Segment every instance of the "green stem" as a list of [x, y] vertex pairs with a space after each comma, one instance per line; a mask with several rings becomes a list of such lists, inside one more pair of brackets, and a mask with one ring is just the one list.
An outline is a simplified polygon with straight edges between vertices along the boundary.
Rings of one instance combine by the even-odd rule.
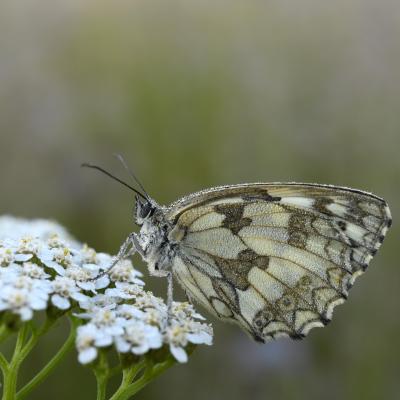
[[2, 353], [0, 353], [0, 368], [4, 376], [8, 371], [9, 366], [8, 362]]
[[107, 383], [107, 379], [103, 376], [104, 377], [98, 377], [97, 380], [97, 395], [96, 399], [99, 400], [104, 400], [106, 396]]
[[[13, 356], [4, 375], [4, 379], [3, 400], [15, 400], [16, 396], [17, 379], [20, 366], [25, 359], [37, 343], [40, 337], [46, 333], [53, 326], [56, 321], [55, 319], [47, 319], [40, 329], [38, 330], [35, 325], [31, 322], [24, 323], [19, 330]], [[28, 341], [26, 342], [30, 329], [32, 333]]]
[[111, 396], [110, 400], [115, 400], [119, 399], [122, 394], [131, 383], [134, 378], [136, 377], [139, 372], [145, 368], [146, 364], [146, 360], [143, 358], [136, 364], [130, 367], [124, 368], [123, 371], [123, 375], [121, 383], [119, 387], [112, 397]]
[[28, 323], [26, 323], [22, 325], [20, 330], [19, 330], [15, 347], [15, 349], [12, 360], [11, 362], [15, 362], [18, 361], [18, 356], [22, 349], [25, 344], [27, 337], [29, 333], [29, 328], [32, 326]]
[[26, 340], [29, 329], [28, 322], [22, 325], [19, 331], [14, 351], [12, 358], [4, 375], [4, 379], [3, 400], [14, 400], [15, 398], [18, 371], [22, 361], [20, 358], [20, 354]]
[[107, 384], [110, 376], [109, 373], [110, 372], [107, 357], [105, 353], [101, 351], [99, 355], [98, 363], [94, 369], [94, 373], [96, 378], [97, 384], [97, 395], [96, 400], [104, 400], [106, 397]]
[[139, 373], [139, 372], [145, 368], [146, 364], [146, 360], [142, 358], [137, 364], [132, 366], [132, 367], [124, 369], [123, 373], [123, 377], [122, 384], [125, 385], [130, 384], [135, 378]]
[[0, 343], [4, 341], [10, 334], [10, 329], [9, 331], [8, 327], [4, 324], [0, 326]]
[[66, 355], [73, 347], [75, 339], [76, 333], [76, 329], [72, 322], [71, 325], [71, 329], [68, 338], [59, 350], [40, 372], [29, 381], [22, 389], [18, 391], [17, 396], [17, 400], [21, 400], [33, 390], [37, 386], [43, 382], [49, 375], [58, 365], [63, 359]]
[[150, 370], [149, 374], [145, 374], [137, 381], [132, 384], [128, 387], [125, 399], [127, 399], [135, 394], [145, 387], [148, 383], [155, 379], [164, 372], [176, 363], [175, 359], [171, 358], [163, 363], [158, 364]]
[[165, 371], [177, 362], [175, 360], [172, 356], [167, 361], [157, 364], [154, 366], [148, 366], [145, 371], [143, 375], [136, 381], [122, 387], [122, 384], [115, 394], [109, 400], [127, 400], [138, 392], [142, 389], [150, 382], [156, 378]]
[[32, 334], [29, 340], [26, 344], [20, 351], [20, 353], [18, 357], [20, 365], [22, 362], [32, 350], [33, 348], [37, 343], [41, 336], [45, 335], [55, 323], [57, 321], [54, 319], [47, 319], [40, 329], [38, 331], [36, 327], [32, 326]]

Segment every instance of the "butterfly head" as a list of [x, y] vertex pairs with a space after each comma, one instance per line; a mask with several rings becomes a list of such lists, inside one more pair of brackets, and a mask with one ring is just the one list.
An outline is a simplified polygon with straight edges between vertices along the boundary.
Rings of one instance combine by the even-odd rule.
[[134, 218], [137, 224], [137, 225], [142, 226], [145, 221], [151, 218], [154, 214], [157, 208], [157, 205], [152, 199], [148, 198], [143, 198], [137, 195], [136, 194], [135, 199], [136, 199], [134, 213]]

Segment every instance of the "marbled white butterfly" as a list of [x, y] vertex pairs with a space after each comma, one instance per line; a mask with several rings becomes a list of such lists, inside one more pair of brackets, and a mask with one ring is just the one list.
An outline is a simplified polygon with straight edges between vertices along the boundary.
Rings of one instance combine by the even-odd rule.
[[[236, 323], [256, 340], [261, 342], [282, 336], [302, 339], [312, 328], [325, 326], [331, 319], [334, 307], [344, 302], [356, 278], [363, 273], [380, 246], [391, 223], [390, 209], [384, 200], [372, 194], [348, 188], [326, 185], [299, 183], [252, 183], [217, 187], [201, 191], [182, 198], [168, 206], [160, 206], [149, 196], [129, 187], [137, 193], [135, 220], [140, 229], [140, 233], [130, 233], [110, 269], [121, 259], [138, 252], [147, 264], [150, 275], [168, 278], [168, 304], [172, 305], [172, 277], [176, 278], [190, 299], [194, 300], [222, 320]], [[99, 167], [85, 164], [108, 173]]]

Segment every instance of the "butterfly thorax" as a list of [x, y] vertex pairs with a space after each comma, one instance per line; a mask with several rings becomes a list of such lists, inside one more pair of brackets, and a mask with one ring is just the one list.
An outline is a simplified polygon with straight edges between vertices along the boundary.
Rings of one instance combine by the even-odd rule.
[[142, 225], [138, 237], [139, 244], [141, 247], [143, 260], [148, 264], [148, 268], [151, 275], [163, 276], [166, 275], [166, 271], [171, 268], [171, 261], [175, 255], [175, 245], [167, 238], [173, 227], [168, 221], [165, 216], [165, 212], [164, 208], [158, 205], [154, 205], [154, 209], [152, 213], [142, 220]]

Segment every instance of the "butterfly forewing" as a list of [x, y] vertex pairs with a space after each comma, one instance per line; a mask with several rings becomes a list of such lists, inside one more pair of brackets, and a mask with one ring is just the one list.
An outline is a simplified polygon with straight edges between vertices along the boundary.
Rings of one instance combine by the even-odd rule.
[[248, 184], [216, 188], [193, 194], [176, 202], [168, 209], [167, 218], [175, 225], [170, 238], [180, 244], [172, 266], [174, 274], [189, 295], [220, 318], [238, 323], [257, 340], [263, 341], [280, 336], [303, 337], [314, 327], [322, 326], [331, 320], [333, 307], [344, 302], [356, 277], [363, 273], [382, 242], [391, 222], [390, 211], [385, 201], [373, 195], [355, 190], [337, 187], [307, 184]]

